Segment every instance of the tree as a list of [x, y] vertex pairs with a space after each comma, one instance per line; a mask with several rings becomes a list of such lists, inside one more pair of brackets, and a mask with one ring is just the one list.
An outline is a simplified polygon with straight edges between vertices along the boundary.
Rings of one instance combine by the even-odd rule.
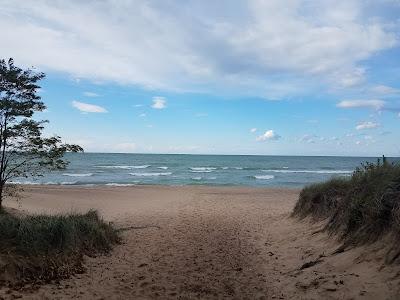
[[7, 185], [11, 180], [17, 178], [42, 175], [44, 171], [55, 169], [64, 169], [68, 163], [64, 158], [65, 152], [79, 152], [84, 151], [80, 146], [62, 143], [60, 136], [45, 137], [42, 132], [44, 128], [45, 120], [38, 121], [33, 118], [34, 113], [47, 109], [38, 93], [40, 86], [36, 84], [45, 77], [44, 73], [36, 72], [31, 69], [24, 70], [14, 65], [14, 61], [10, 58], [8, 61], [0, 60], [0, 210], [2, 207], [2, 203]]

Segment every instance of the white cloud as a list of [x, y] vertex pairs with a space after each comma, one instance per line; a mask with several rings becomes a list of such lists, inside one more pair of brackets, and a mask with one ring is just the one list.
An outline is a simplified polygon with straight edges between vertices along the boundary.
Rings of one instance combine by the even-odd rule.
[[98, 97], [100, 96], [96, 93], [92, 92], [84, 92], [84, 94], [83, 92], [84, 96], [89, 97]]
[[132, 107], [140, 108], [138, 107], [143, 107], [143, 104], [137, 104]]
[[264, 133], [264, 134], [257, 137], [256, 140], [259, 141], [276, 140], [280, 139], [281, 137], [281, 136], [275, 133], [274, 130], [269, 130]]
[[183, 2], [138, 0], [134, 1], [49, 1], [41, 0], [9, 1], [0, 2], [0, 34], [2, 57], [14, 57], [19, 64], [38, 66], [45, 71], [50, 70], [65, 72], [74, 77], [99, 81], [111, 81], [124, 84], [137, 84], [147, 88], [190, 90], [215, 87], [221, 89], [250, 91], [277, 98], [304, 90], [304, 81], [298, 78], [310, 78], [312, 82], [321, 81], [347, 87], [356, 85], [363, 81], [366, 72], [361, 63], [380, 51], [394, 47], [397, 43], [396, 30], [385, 24], [386, 18], [369, 18], [364, 15], [370, 1], [355, 0], [321, 1], [294, 0], [288, 1], [272, 0], [268, 1], [252, 0], [242, 2], [220, 1], [187, 1]]
[[374, 122], [368, 121], [360, 123], [356, 126], [356, 130], [372, 129], [377, 128], [380, 126], [379, 124]]
[[157, 97], [153, 97], [152, 102], [153, 100], [153, 103], [151, 107], [155, 109], [162, 109], [166, 108], [166, 99], [164, 97], [156, 96]]
[[356, 141], [355, 143], [356, 145], [360, 145], [361, 143], [361, 141]]
[[380, 110], [383, 109], [386, 103], [385, 101], [376, 99], [372, 99], [374, 100], [344, 100], [338, 103], [336, 107], [348, 109], [349, 108], [371, 108], [376, 110]]
[[82, 112], [87, 113], [107, 113], [108, 111], [104, 108], [100, 106], [86, 103], [80, 102], [75, 100], [73, 101], [72, 102], [72, 106], [76, 108]]
[[139, 116], [139, 117], [143, 117], [141, 118], [146, 117], [146, 114], [145, 113], [141, 113]]
[[250, 131], [251, 133], [255, 133], [257, 130], [257, 128], [251, 128]]

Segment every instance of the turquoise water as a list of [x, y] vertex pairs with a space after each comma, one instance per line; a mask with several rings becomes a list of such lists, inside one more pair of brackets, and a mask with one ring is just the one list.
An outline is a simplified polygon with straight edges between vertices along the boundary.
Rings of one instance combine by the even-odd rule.
[[131, 185], [150, 184], [173, 185], [216, 185], [274, 187], [301, 187], [307, 184], [324, 181], [334, 176], [350, 176], [354, 169], [365, 161], [376, 162], [376, 158], [350, 157], [313, 157], [291, 156], [202, 155], [135, 154], [83, 153], [66, 155], [70, 163], [66, 170], [51, 172], [35, 180], [28, 178], [14, 181], [18, 183], [39, 184], [88, 185]]

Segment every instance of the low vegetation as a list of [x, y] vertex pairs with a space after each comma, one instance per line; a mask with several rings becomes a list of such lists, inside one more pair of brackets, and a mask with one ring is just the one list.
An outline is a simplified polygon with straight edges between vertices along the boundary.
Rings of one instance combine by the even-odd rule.
[[84, 214], [75, 214], [48, 216], [49, 215], [23, 216], [3, 211], [0, 214], [0, 286], [21, 286], [27, 283], [42, 283], [67, 277], [73, 273], [85, 271], [82, 264], [84, 255], [91, 256], [101, 253], [106, 253], [111, 250], [112, 245], [119, 242], [118, 232], [112, 225], [103, 221], [95, 210]]
[[325, 229], [333, 234], [337, 234], [343, 243], [343, 249], [349, 246], [359, 245], [374, 242], [386, 235], [391, 235], [393, 243], [387, 262], [399, 261], [400, 249], [397, 244], [400, 239], [400, 164], [382, 163], [378, 160], [377, 164], [366, 163], [360, 167], [348, 178], [335, 178], [323, 183], [310, 185], [302, 190], [292, 215], [302, 218], [310, 216], [315, 220], [328, 220]]

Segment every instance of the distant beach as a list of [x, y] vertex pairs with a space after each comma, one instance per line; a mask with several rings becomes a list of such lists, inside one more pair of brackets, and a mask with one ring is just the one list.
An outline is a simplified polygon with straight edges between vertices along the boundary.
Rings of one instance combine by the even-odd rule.
[[70, 162], [66, 170], [48, 173], [41, 177], [35, 179], [23, 178], [12, 180], [16, 183], [27, 184], [68, 185], [96, 185], [119, 186], [144, 185], [196, 185], [219, 186], [245, 186], [301, 188], [310, 183], [321, 182], [333, 177], [348, 177], [361, 163], [370, 162], [376, 162], [376, 158], [367, 157], [275, 156], [225, 155], [193, 155], [171, 154], [123, 154], [101, 153], [75, 153], [65, 155]]

